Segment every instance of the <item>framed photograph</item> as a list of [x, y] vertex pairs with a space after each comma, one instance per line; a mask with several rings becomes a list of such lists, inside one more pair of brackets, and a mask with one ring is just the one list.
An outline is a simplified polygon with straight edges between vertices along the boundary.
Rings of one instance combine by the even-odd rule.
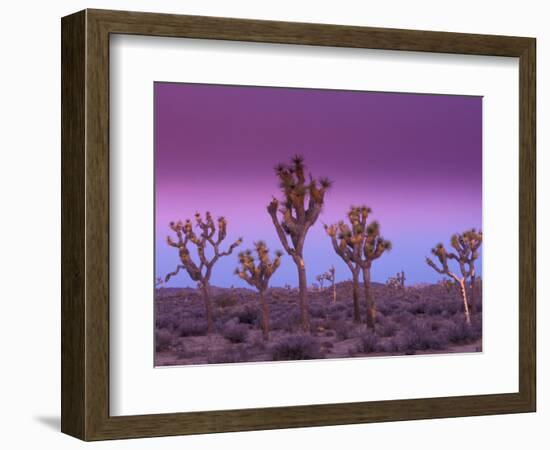
[[62, 431], [83, 441], [527, 412], [536, 409], [535, 256], [535, 38], [530, 38], [97, 10], [87, 10], [62, 18]]

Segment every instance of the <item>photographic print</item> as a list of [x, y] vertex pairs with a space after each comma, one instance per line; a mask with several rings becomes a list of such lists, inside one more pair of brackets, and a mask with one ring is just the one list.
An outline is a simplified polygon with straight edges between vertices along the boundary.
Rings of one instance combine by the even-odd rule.
[[482, 97], [471, 96], [158, 82], [154, 83], [155, 111], [155, 276], [154, 285], [155, 329], [155, 366], [171, 366], [479, 352], [482, 348]]

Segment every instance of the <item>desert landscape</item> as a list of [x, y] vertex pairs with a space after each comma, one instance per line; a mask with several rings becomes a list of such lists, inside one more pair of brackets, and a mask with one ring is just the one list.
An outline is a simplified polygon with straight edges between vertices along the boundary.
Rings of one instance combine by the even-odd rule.
[[481, 98], [306, 89], [160, 83], [155, 85], [157, 125], [155, 163], [155, 366], [169, 366], [475, 352], [482, 351]]
[[[270, 288], [266, 294], [270, 315], [270, 338], [268, 342], [262, 338], [261, 313], [254, 290], [242, 288], [211, 288], [215, 312], [214, 332], [208, 337], [203, 299], [199, 291], [189, 288], [157, 288], [155, 296], [156, 326], [156, 345], [155, 366], [178, 365], [338, 358], [474, 352], [482, 351], [482, 314], [481, 301], [473, 314], [471, 327], [466, 324], [460, 300], [454, 287], [444, 283], [403, 287], [372, 283], [372, 290], [377, 302], [375, 331], [367, 330], [364, 323], [353, 323], [352, 282], [336, 283], [336, 303], [331, 288], [312, 288], [309, 293], [310, 302], [311, 332], [306, 334], [301, 331], [298, 290], [289, 288]], [[361, 314], [365, 314], [365, 306], [360, 304]], [[482, 294], [479, 282], [476, 289]]]

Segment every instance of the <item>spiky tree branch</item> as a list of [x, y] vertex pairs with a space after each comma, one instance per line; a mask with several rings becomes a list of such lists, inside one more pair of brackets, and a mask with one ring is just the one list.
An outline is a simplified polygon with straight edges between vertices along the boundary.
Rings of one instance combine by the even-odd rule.
[[251, 250], [247, 250], [240, 252], [238, 256], [240, 266], [235, 269], [235, 274], [249, 284], [257, 289], [259, 293], [260, 302], [262, 307], [262, 328], [264, 341], [269, 339], [269, 316], [268, 305], [264, 294], [268, 287], [269, 281], [272, 276], [281, 264], [282, 251], [275, 251], [275, 257], [272, 261], [269, 256], [269, 250], [263, 241], [254, 242], [255, 249], [257, 256], [257, 262]]
[[334, 266], [331, 266], [326, 273], [323, 274], [323, 278], [331, 283], [332, 295], [332, 300], [334, 304], [336, 301], [336, 295], [335, 274], [336, 270]]
[[[178, 255], [181, 262], [174, 271], [166, 275], [164, 282], [168, 282], [170, 278], [177, 275], [180, 270], [185, 270], [193, 281], [197, 282], [202, 291], [205, 305], [207, 320], [207, 328], [209, 335], [212, 331], [213, 327], [212, 309], [209, 292], [209, 283], [214, 265], [222, 257], [230, 255], [236, 247], [242, 243], [242, 238], [238, 238], [224, 252], [219, 248], [227, 235], [227, 220], [223, 217], [219, 217], [216, 224], [210, 212], [206, 212], [204, 220], [198, 211], [195, 215], [195, 228], [190, 218], [185, 221], [170, 222], [170, 227], [177, 237], [166, 236], [168, 245], [178, 249]], [[189, 249], [190, 244], [195, 247], [198, 255], [198, 263], [192, 259]], [[210, 247], [212, 251], [212, 257], [207, 257], [207, 251]], [[198, 229], [196, 233], [194, 228]]]
[[357, 293], [358, 289], [358, 275], [361, 270], [363, 273], [367, 311], [367, 327], [374, 328], [375, 312], [375, 304], [370, 291], [370, 271], [373, 261], [379, 258], [386, 252], [391, 250], [391, 242], [381, 237], [379, 224], [375, 221], [368, 223], [368, 218], [372, 210], [366, 206], [352, 206], [348, 213], [349, 224], [342, 221], [332, 225], [325, 225], [325, 230], [330, 238], [335, 252], [341, 257], [352, 272], [354, 285], [354, 321], [360, 321]]
[[308, 305], [307, 300], [307, 281], [305, 263], [303, 257], [303, 251], [306, 237], [309, 230], [316, 222], [321, 212], [324, 202], [325, 195], [332, 183], [326, 178], [314, 179], [310, 173], [306, 180], [304, 160], [302, 156], [296, 155], [291, 160], [290, 164], [280, 164], [276, 166], [275, 171], [283, 198], [280, 200], [274, 197], [266, 209], [271, 218], [280, 241], [286, 253], [291, 256], [298, 269], [302, 329], [308, 333], [310, 329]]
[[[465, 285], [465, 279], [467, 275], [464, 264], [460, 262], [461, 260], [458, 255], [446, 250], [443, 244], [439, 243], [430, 252], [436, 257], [440, 265], [439, 267], [431, 258], [426, 257], [426, 263], [439, 274], [445, 275], [454, 280], [458, 288], [462, 298], [466, 323], [470, 324], [471, 322], [470, 314]], [[459, 267], [462, 276], [460, 276], [451, 271], [449, 264], [449, 260], [455, 260], [459, 262]], [[453, 242], [453, 238], [451, 238], [451, 242]]]
[[320, 291], [322, 292], [323, 290], [325, 278], [325, 274], [320, 274], [315, 277], [318, 282]]
[[457, 251], [448, 257], [455, 259], [459, 263], [461, 272], [467, 280], [469, 277], [470, 285], [470, 291], [469, 304], [472, 310], [476, 310], [475, 287], [476, 276], [475, 267], [475, 262], [479, 256], [479, 252], [478, 251], [482, 243], [482, 230], [477, 231], [473, 228], [464, 232], [454, 234], [451, 238], [451, 246]]

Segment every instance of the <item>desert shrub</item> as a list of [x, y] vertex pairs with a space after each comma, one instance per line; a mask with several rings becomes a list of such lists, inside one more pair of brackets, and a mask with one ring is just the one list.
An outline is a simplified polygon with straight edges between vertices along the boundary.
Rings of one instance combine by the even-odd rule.
[[464, 344], [472, 342], [480, 338], [481, 336], [481, 323], [477, 321], [477, 326], [475, 321], [469, 326], [465, 321], [463, 315], [459, 313], [453, 316], [452, 320], [447, 321], [448, 325], [444, 330], [447, 336], [448, 341], [457, 344]]
[[260, 313], [258, 309], [254, 307], [249, 306], [242, 309], [237, 312], [237, 316], [240, 323], [252, 325], [258, 325], [259, 321]]
[[208, 352], [207, 359], [207, 364], [220, 364], [241, 362], [245, 362], [249, 360], [248, 353], [245, 348], [237, 348], [227, 347], [221, 350], [214, 351]]
[[341, 340], [345, 340], [351, 337], [352, 328], [350, 323], [344, 320], [341, 319], [337, 320], [332, 320], [328, 322], [328, 327], [334, 331], [337, 339]]
[[390, 337], [394, 336], [398, 329], [398, 325], [390, 318], [383, 318], [385, 319], [380, 319], [378, 324], [376, 327], [376, 332], [378, 336], [383, 337]]
[[207, 328], [206, 321], [202, 320], [192, 319], [184, 319], [178, 327], [177, 332], [178, 336], [182, 337], [195, 336], [204, 336], [207, 332]]
[[374, 332], [370, 331], [366, 331], [359, 336], [359, 343], [357, 347], [358, 352], [365, 353], [371, 353], [376, 351], [378, 347], [377, 348], [379, 338]]
[[413, 314], [407, 311], [402, 311], [397, 313], [392, 316], [393, 319], [399, 327], [400, 329], [403, 328], [408, 327], [416, 320]]
[[390, 353], [397, 352], [398, 350], [397, 345], [394, 338], [386, 338], [384, 339], [379, 339], [376, 345], [376, 350], [377, 352], [386, 353]]
[[320, 305], [311, 304], [309, 310], [311, 319], [312, 318], [325, 318], [326, 315], [324, 306]]
[[337, 302], [339, 303], [334, 303], [329, 306], [328, 308], [328, 312], [331, 313], [344, 312], [346, 309], [346, 305], [342, 302]]
[[226, 308], [231, 307], [236, 305], [237, 301], [236, 297], [232, 295], [226, 293], [218, 295], [215, 299], [215, 304], [220, 308]]
[[424, 320], [419, 320], [411, 324], [411, 326], [406, 329], [398, 331], [394, 339], [395, 344], [397, 351], [403, 352], [407, 354], [412, 354], [419, 350], [429, 350], [427, 349], [437, 350], [444, 349], [447, 344], [447, 333], [443, 330], [433, 330], [431, 323]]
[[447, 302], [433, 300], [426, 303], [426, 307], [425, 310], [426, 314], [434, 316], [438, 316], [441, 315], [444, 310], [446, 310]]
[[345, 311], [343, 312], [333, 312], [328, 314], [329, 319], [333, 321], [344, 321], [348, 316], [346, 312]]
[[459, 314], [463, 314], [463, 308], [462, 303], [460, 300], [456, 299], [451, 299], [444, 302], [444, 311], [448, 313], [450, 315]]
[[417, 338], [416, 334], [410, 330], [402, 330], [398, 332], [393, 340], [396, 350], [400, 352], [404, 352], [406, 354], [414, 354], [416, 349], [415, 343]]
[[323, 319], [311, 319], [310, 322], [311, 332], [313, 336], [321, 335], [325, 335], [324, 334], [329, 327], [329, 325], [327, 321]]
[[254, 339], [248, 344], [247, 349], [252, 350], [263, 352], [266, 348], [266, 342], [259, 336]]
[[322, 356], [318, 342], [312, 337], [308, 335], [296, 335], [287, 337], [275, 344], [271, 348], [271, 356], [274, 361], [285, 360], [306, 360], [323, 358]]
[[173, 337], [171, 332], [165, 329], [155, 330], [155, 347], [157, 352], [165, 351], [168, 350], [172, 342]]
[[422, 314], [426, 313], [427, 306], [426, 301], [420, 300], [416, 300], [418, 301], [412, 302], [409, 306], [408, 311], [413, 314]]
[[298, 329], [301, 323], [300, 312], [294, 309], [289, 310], [279, 310], [276, 314], [272, 313], [270, 316], [270, 328], [273, 330], [282, 330], [290, 333]]
[[384, 301], [379, 301], [377, 305], [377, 311], [387, 316], [396, 313], [394, 312], [405, 310], [408, 304], [399, 300], [386, 300]]
[[157, 312], [156, 315], [155, 320], [155, 324], [157, 329], [164, 329], [171, 328], [172, 326], [172, 322], [171, 318], [169, 314], [161, 314]]
[[222, 336], [226, 339], [233, 343], [240, 343], [245, 342], [248, 336], [249, 330], [247, 325], [238, 323], [240, 324], [230, 324], [225, 326], [222, 332]]

